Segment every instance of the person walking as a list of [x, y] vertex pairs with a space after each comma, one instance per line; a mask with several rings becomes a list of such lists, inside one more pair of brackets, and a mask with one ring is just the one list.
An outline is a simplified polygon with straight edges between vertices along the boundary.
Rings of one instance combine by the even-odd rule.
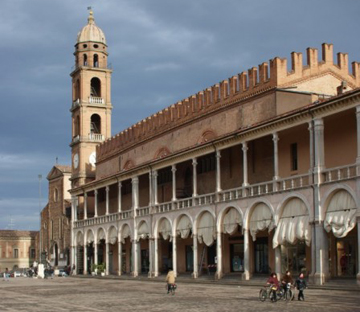
[[169, 294], [171, 287], [171, 285], [175, 284], [175, 279], [176, 281], [174, 270], [173, 272], [172, 268], [169, 268], [169, 269], [168, 273], [166, 277], [167, 287], [167, 294]]
[[3, 275], [4, 278], [4, 281], [9, 281], [9, 271], [7, 267], [4, 273], [4, 277]]
[[296, 287], [298, 290], [299, 291], [298, 296], [298, 300], [301, 301], [301, 300], [304, 301], [304, 294], [303, 292], [306, 287], [307, 289], [307, 285], [305, 280], [304, 275], [303, 273], [300, 273], [299, 277], [296, 279], [295, 283]]

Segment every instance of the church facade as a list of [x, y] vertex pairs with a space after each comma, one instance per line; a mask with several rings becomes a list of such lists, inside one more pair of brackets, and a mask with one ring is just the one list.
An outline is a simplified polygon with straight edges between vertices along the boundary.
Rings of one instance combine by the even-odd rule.
[[258, 274], [274, 272], [280, 274], [288, 270], [295, 274], [302, 272], [321, 285], [334, 276], [360, 278], [360, 88], [360, 63], [354, 62], [349, 73], [348, 54], [338, 53], [334, 64], [333, 44], [323, 44], [320, 62], [317, 49], [308, 48], [304, 67], [302, 54], [293, 52], [291, 56], [291, 72], [287, 68], [287, 59], [275, 58], [203, 90], [156, 113], [111, 137], [111, 70], [107, 64], [108, 53], [105, 35], [95, 22], [91, 11], [87, 25], [79, 32], [75, 46], [75, 67], [71, 74], [73, 90], [71, 109], [72, 124], [71, 213], [71, 264], [75, 265], [77, 274], [90, 274], [95, 266], [104, 263], [107, 274], [145, 274], [155, 278], [172, 266], [176, 274], [190, 274], [195, 278], [202, 274], [215, 274], [217, 279], [231, 273], [247, 280]]

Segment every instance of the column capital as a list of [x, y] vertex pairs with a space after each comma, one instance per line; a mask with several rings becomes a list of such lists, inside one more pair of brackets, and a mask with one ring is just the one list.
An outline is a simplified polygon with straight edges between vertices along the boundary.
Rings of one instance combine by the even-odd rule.
[[322, 118], [318, 118], [314, 119], [314, 126], [317, 127], [322, 127], [324, 126], [324, 122]]
[[95, 189], [94, 192], [95, 196], [99, 195], [98, 194], [98, 189]]
[[279, 136], [277, 132], [276, 132], [272, 134], [273, 138], [272, 139], [274, 143], [279, 141]]
[[157, 170], [154, 170], [153, 169], [152, 174], [154, 177], [158, 177], [158, 171]]
[[88, 197], [87, 192], [84, 192], [84, 198], [87, 198]]
[[118, 187], [121, 188], [122, 186], [122, 182], [120, 180], [118, 183]]
[[215, 157], [219, 159], [220, 157], [221, 159], [221, 151], [220, 150], [216, 150], [215, 155]]
[[197, 166], [198, 162], [197, 164], [197, 158], [193, 158], [192, 160], [192, 164], [193, 166]]
[[176, 165], [172, 165], [171, 171], [174, 173], [175, 171], [176, 173], [177, 168], [176, 170]]
[[246, 141], [241, 143], [242, 145], [242, 151], [244, 152], [248, 151], [248, 144]]
[[136, 176], [137, 177], [133, 177], [131, 180], [131, 183], [135, 184], [139, 182], [139, 178]]
[[106, 192], [109, 192], [110, 188], [111, 187], [107, 186], [105, 188]]

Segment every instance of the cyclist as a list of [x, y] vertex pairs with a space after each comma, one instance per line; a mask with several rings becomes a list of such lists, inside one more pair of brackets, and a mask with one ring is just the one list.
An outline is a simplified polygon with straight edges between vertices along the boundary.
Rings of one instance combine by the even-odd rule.
[[166, 277], [167, 287], [167, 294], [169, 294], [171, 286], [171, 285], [175, 284], [175, 274], [173, 270], [171, 269], [173, 268], [169, 268], [169, 269], [168, 273]]
[[279, 281], [278, 281], [276, 273], [275, 274], [274, 272], [270, 274], [270, 276], [267, 281], [267, 285], [272, 285], [271, 291], [273, 294], [272, 298], [271, 299], [272, 302], [276, 302], [277, 301], [277, 297], [276, 293], [279, 288]]

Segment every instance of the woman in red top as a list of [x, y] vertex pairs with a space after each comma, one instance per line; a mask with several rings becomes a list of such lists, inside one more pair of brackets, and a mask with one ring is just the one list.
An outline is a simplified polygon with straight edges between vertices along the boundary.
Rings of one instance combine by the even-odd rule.
[[271, 274], [267, 281], [267, 284], [276, 286], [274, 288], [273, 286], [271, 290], [273, 294], [271, 301], [273, 302], [275, 302], [277, 301], [276, 294], [277, 289], [278, 291], [279, 285], [279, 281], [278, 281], [276, 273], [271, 273]]

